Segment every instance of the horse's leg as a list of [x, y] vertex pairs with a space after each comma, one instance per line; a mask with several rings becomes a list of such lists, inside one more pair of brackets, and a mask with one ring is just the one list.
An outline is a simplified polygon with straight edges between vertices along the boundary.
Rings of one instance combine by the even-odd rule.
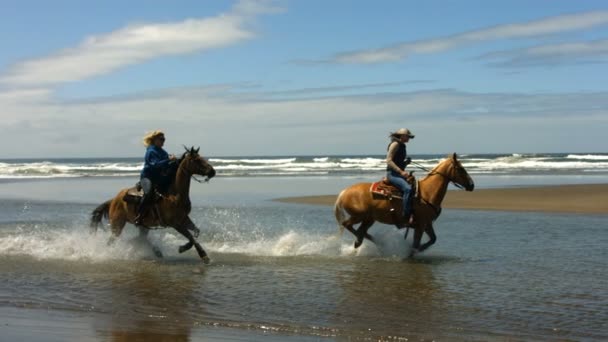
[[363, 243], [363, 239], [366, 238], [373, 242], [374, 242], [373, 237], [367, 233], [368, 229], [373, 225], [375, 221], [373, 220], [368, 219], [368, 220], [363, 221], [359, 227], [358, 228], [355, 235], [356, 235], [357, 239], [354, 245], [355, 249], [359, 247]]
[[410, 257], [412, 257], [420, 248], [420, 244], [424, 229], [422, 226], [416, 226], [415, 229], [414, 234], [413, 249], [411, 253], [410, 252]]
[[123, 229], [126, 224], [126, 220], [125, 220], [121, 218], [116, 218], [111, 220], [111, 235], [107, 243], [107, 245], [112, 245], [117, 238], [121, 235]]
[[189, 240], [186, 245], [180, 247], [180, 253], [188, 249], [194, 246], [203, 262], [207, 264], [210, 260], [207, 254], [198, 242], [194, 238], [190, 232], [189, 227], [194, 226], [191, 220], [187, 218], [184, 224], [180, 225], [179, 227], [175, 227], [176, 230]]
[[344, 227], [356, 237], [358, 236], [357, 231], [358, 230], [355, 230], [353, 226], [356, 224], [357, 224], [363, 220], [358, 219], [353, 216], [351, 216], [351, 217], [341, 223], [343, 227]]
[[[193, 231], [193, 237], [197, 237], [198, 235], [199, 230], [189, 218], [187, 218], [184, 224], [188, 230]], [[179, 247], [178, 250], [180, 254], [185, 252], [192, 248], [194, 246], [194, 242], [189, 240], [187, 243]]]
[[147, 244], [152, 250], [156, 257], [161, 258], [163, 258], [163, 255], [160, 249], [155, 245], [150, 242], [148, 238], [149, 230], [148, 228], [142, 227], [138, 227], [139, 231], [139, 235], [138, 237], [139, 241]]
[[426, 227], [425, 231], [429, 237], [430, 239], [419, 248], [419, 252], [421, 252], [425, 250], [436, 242], [436, 235], [433, 228], [432, 224], [431, 224]]

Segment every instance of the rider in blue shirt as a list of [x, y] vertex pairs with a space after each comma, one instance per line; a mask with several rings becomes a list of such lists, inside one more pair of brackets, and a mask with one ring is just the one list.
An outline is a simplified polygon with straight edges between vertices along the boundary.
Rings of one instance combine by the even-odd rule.
[[147, 205], [151, 200], [154, 188], [158, 188], [162, 192], [166, 191], [172, 180], [169, 174], [169, 169], [172, 163], [176, 160], [175, 156], [169, 154], [162, 148], [165, 141], [165, 137], [163, 132], [158, 130], [149, 133], [145, 136], [143, 141], [147, 148], [145, 153], [144, 166], [141, 175], [140, 183], [144, 193], [142, 200], [138, 208], [137, 216], [135, 220], [135, 225], [140, 226], [146, 210]]

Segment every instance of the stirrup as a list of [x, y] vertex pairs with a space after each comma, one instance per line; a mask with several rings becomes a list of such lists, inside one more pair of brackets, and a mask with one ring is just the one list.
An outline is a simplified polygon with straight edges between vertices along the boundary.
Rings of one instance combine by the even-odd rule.
[[143, 226], [143, 216], [142, 214], [138, 214], [135, 219], [133, 224], [138, 227]]

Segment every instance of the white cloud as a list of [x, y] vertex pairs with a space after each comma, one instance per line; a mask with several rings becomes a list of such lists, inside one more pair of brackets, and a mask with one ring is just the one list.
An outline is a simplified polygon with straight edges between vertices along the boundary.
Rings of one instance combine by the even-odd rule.
[[398, 61], [404, 59], [413, 54], [432, 54], [467, 45], [488, 41], [506, 39], [525, 38], [588, 29], [608, 24], [608, 11], [593, 11], [590, 12], [557, 16], [523, 23], [505, 24], [462, 33], [454, 35], [432, 39], [401, 43], [377, 49], [365, 49], [337, 54], [325, 62], [342, 63], [366, 64]]
[[241, 0], [228, 12], [214, 17], [193, 19], [177, 22], [130, 25], [109, 33], [88, 37], [78, 46], [66, 49], [52, 55], [20, 62], [11, 67], [0, 79], [0, 83], [10, 86], [30, 86], [49, 85], [80, 80], [108, 73], [126, 66], [144, 62], [158, 57], [198, 52], [234, 44], [254, 37], [254, 33], [247, 27], [249, 22], [259, 14], [277, 11], [269, 2], [263, 1]]
[[[168, 149], [179, 149], [179, 144], [202, 145], [205, 153], [215, 155], [343, 153], [371, 153], [383, 149], [387, 131], [403, 126], [413, 128], [419, 136], [416, 140], [417, 152], [443, 152], [452, 150], [497, 152], [508, 150], [517, 144], [532, 149], [538, 144], [535, 132], [547, 130], [575, 134], [569, 127], [588, 127], [585, 141], [575, 141], [583, 150], [597, 150], [596, 141], [601, 141], [608, 126], [608, 96], [607, 92], [546, 94], [529, 95], [513, 93], [474, 93], [451, 90], [441, 90], [301, 98], [257, 92], [236, 91], [223, 87], [185, 88], [74, 102], [44, 102], [10, 105], [0, 97], [0, 108], [7, 108], [0, 123], [0, 145], [14, 147], [4, 151], [1, 157], [102, 156], [114, 155], [133, 156], [141, 152], [140, 136], [147, 130], [162, 128], [171, 136]], [[519, 127], [512, 141], [497, 141], [493, 134], [504, 134], [504, 127]], [[558, 140], [547, 145], [549, 150], [557, 151], [575, 142]], [[26, 146], [37, 146], [33, 151]]]
[[608, 40], [596, 40], [594, 41], [541, 45], [527, 48], [493, 52], [478, 57], [477, 59], [484, 60], [492, 60], [490, 66], [503, 67], [520, 67], [543, 66], [549, 66], [561, 64], [570, 64], [594, 62], [604, 62], [608, 61]]

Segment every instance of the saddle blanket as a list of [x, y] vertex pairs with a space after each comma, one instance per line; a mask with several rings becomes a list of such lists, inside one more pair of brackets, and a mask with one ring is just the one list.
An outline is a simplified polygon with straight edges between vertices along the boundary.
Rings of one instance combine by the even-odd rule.
[[379, 195], [383, 197], [401, 199], [403, 198], [403, 192], [388, 182], [388, 181], [384, 179], [377, 182], [372, 183], [370, 190], [374, 194]]

